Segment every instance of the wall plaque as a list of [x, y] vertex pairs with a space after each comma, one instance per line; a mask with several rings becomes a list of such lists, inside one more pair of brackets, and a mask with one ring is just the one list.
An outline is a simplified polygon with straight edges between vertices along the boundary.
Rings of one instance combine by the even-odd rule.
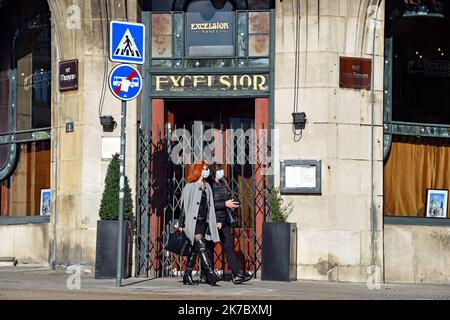
[[62, 92], [74, 90], [78, 90], [78, 59], [73, 59], [75, 60], [59, 61], [59, 91]]
[[369, 90], [371, 87], [371, 80], [372, 60], [363, 58], [340, 57], [340, 88], [362, 89]]

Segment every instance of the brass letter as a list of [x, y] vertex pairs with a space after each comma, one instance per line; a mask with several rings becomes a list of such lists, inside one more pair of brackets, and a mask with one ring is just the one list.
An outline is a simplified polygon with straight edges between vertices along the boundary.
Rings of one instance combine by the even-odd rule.
[[170, 80], [171, 80], [173, 84], [172, 87], [178, 87], [180, 86], [178, 82], [180, 80], [181, 76], [175, 77], [177, 76], [170, 76]]
[[[254, 90], [257, 91], [266, 91], [267, 89], [266, 84], [266, 80], [267, 82], [266, 76], [260, 75], [254, 75]], [[258, 81], [261, 80], [261, 82]]]
[[233, 75], [233, 90], [236, 91], [237, 91], [238, 80], [238, 76], [237, 75]]
[[169, 83], [168, 79], [167, 81], [167, 76], [156, 76], [156, 91], [164, 91], [164, 89], [161, 89], [161, 83]]
[[193, 76], [193, 87], [196, 88], [197, 88], [198, 83], [206, 83], [206, 81], [205, 76]]
[[[242, 90], [249, 90], [251, 88], [252, 84], [252, 80], [250, 76], [248, 75], [242, 75], [240, 79], [240, 85]], [[244, 80], [247, 79], [247, 81]]]
[[229, 79], [229, 76], [222, 76], [219, 78], [219, 82], [227, 87], [225, 88], [220, 88], [223, 90], [229, 90], [231, 87], [231, 83]]
[[214, 76], [211, 75], [207, 76], [208, 82], [207, 86], [209, 87], [207, 88], [211, 88], [213, 83], [213, 77]]
[[192, 77], [188, 75], [187, 75], [183, 77], [181, 81], [181, 85], [184, 89], [185, 86], [185, 83], [186, 79], [192, 80]]

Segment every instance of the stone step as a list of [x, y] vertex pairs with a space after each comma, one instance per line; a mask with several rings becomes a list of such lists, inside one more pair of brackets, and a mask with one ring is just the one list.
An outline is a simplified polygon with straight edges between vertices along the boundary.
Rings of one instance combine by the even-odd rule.
[[16, 260], [15, 257], [0, 257], [0, 262], [14, 262]]
[[0, 267], [9, 267], [16, 266], [18, 261], [17, 261], [15, 257], [0, 257]]

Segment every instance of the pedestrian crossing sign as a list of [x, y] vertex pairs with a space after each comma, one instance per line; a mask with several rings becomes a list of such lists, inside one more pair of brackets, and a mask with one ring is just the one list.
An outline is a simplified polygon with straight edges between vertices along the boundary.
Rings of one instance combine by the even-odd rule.
[[109, 52], [110, 60], [114, 62], [120, 62], [134, 64], [143, 64], [145, 60], [145, 27], [143, 24], [120, 21], [110, 21], [110, 41]]

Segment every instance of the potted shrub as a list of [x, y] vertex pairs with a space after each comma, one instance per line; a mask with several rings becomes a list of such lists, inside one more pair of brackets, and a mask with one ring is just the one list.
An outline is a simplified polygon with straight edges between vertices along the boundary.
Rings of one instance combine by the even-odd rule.
[[262, 280], [277, 281], [295, 281], [297, 278], [297, 263], [296, 258], [297, 254], [296, 249], [297, 245], [296, 228], [296, 223], [287, 223], [287, 218], [293, 209], [293, 205], [292, 201], [285, 204], [281, 197], [279, 188], [273, 188], [268, 194], [268, 201], [270, 222], [263, 222], [262, 241]]
[[[96, 255], [95, 274], [95, 278], [115, 278], [117, 267], [117, 242], [119, 231], [119, 180], [120, 176], [119, 171], [119, 154], [115, 153], [109, 165], [105, 179], [105, 188], [102, 197], [99, 213], [100, 219], [97, 223]], [[133, 206], [132, 201], [132, 196], [127, 177], [125, 177], [125, 191], [124, 214], [124, 249], [123, 278], [131, 277], [132, 249], [132, 239], [131, 224], [129, 220], [132, 215]]]

